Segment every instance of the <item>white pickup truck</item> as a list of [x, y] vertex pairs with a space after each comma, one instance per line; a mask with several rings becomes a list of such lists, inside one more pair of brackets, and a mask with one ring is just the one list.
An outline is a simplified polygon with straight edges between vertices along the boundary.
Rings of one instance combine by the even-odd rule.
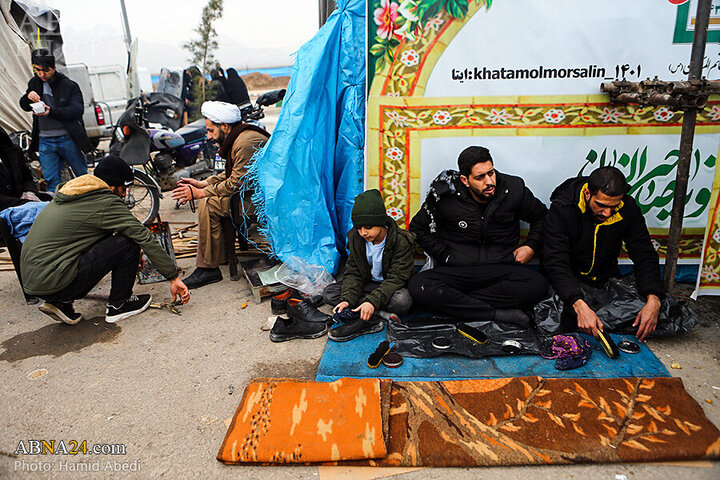
[[81, 90], [85, 106], [83, 117], [87, 134], [95, 148], [103, 138], [111, 137], [114, 125], [125, 110], [129, 96], [125, 71], [124, 67], [117, 65], [89, 67], [82, 63], [67, 65], [67, 75], [78, 84]]

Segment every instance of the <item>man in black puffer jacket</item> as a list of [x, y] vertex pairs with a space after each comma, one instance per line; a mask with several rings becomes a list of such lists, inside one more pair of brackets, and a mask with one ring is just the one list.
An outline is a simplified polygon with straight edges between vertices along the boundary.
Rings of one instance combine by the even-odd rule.
[[564, 309], [563, 328], [567, 330], [578, 328], [585, 333], [597, 336], [597, 330], [603, 331], [603, 324], [586, 302], [581, 287], [582, 283], [601, 288], [610, 278], [619, 276], [617, 259], [624, 241], [630, 258], [633, 262], [638, 292], [647, 302], [638, 314], [633, 325], [638, 328], [637, 336], [641, 341], [655, 330], [664, 289], [661, 280], [658, 255], [653, 247], [643, 215], [634, 199], [627, 194], [628, 186], [625, 178], [621, 171], [614, 167], [600, 167], [589, 176], [568, 179], [555, 189], [551, 196], [551, 206], [546, 221], [542, 264], [554, 289], [564, 304], [573, 307]]
[[[30, 79], [26, 93], [22, 96], [19, 102], [21, 108], [26, 111], [33, 111], [33, 123], [30, 151], [39, 151], [39, 157], [48, 192], [53, 192], [60, 183], [63, 163], [66, 161], [77, 177], [87, 173], [87, 165], [83, 152], [92, 151], [92, 146], [87, 136], [83, 121], [84, 101], [78, 84], [56, 70], [55, 57], [46, 49], [37, 49], [32, 52], [32, 62], [36, 75]], [[33, 110], [33, 103], [43, 110], [38, 113]]]
[[[488, 150], [484, 147], [472, 146], [464, 150], [458, 157], [459, 172], [449, 170], [444, 172], [433, 181], [427, 198], [420, 210], [411, 221], [409, 230], [416, 234], [418, 243], [433, 260], [435, 267], [415, 275], [409, 282], [409, 289], [416, 303], [454, 318], [460, 322], [482, 320], [529, 325], [529, 318], [518, 308], [525, 308], [543, 298], [547, 287], [545, 279], [538, 273], [524, 266], [539, 252], [546, 208], [525, 185], [521, 178], [497, 172]], [[520, 246], [520, 220], [530, 223], [530, 231], [527, 240]]]

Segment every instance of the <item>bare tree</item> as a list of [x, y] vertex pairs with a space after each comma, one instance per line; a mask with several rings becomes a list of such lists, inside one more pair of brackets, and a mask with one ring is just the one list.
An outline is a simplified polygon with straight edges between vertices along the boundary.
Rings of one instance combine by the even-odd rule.
[[202, 74], [202, 100], [205, 101], [205, 79], [211, 68], [215, 62], [214, 54], [218, 47], [217, 39], [217, 33], [214, 26], [215, 21], [222, 18], [223, 10], [223, 0], [209, 0], [203, 9], [200, 22], [195, 31], [198, 37], [184, 44], [183, 48], [189, 51], [191, 55], [190, 62], [195, 65], [199, 66]]

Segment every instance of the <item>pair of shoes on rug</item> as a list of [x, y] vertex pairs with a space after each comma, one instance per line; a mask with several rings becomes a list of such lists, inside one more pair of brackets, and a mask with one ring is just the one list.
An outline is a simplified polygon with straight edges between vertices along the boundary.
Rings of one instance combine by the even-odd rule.
[[331, 329], [328, 336], [331, 340], [338, 342], [343, 342], [351, 340], [362, 335], [377, 333], [383, 330], [384, 326], [382, 319], [376, 316], [373, 316], [367, 321], [359, 319], [337, 326]]
[[327, 322], [315, 322], [293, 317], [287, 319], [278, 316], [270, 332], [270, 340], [275, 343], [296, 339], [311, 339], [318, 338], [326, 334], [328, 330]]
[[382, 364], [389, 368], [396, 368], [402, 365], [403, 361], [402, 356], [396, 352], [392, 351], [392, 348], [389, 342], [386, 340], [379, 344], [375, 351], [368, 357], [368, 367], [372, 369], [378, 368]]
[[274, 295], [271, 299], [271, 312], [275, 315], [280, 315], [286, 313], [289, 306], [290, 300], [298, 300], [307, 302], [313, 307], [319, 307], [323, 302], [322, 295], [306, 295], [292, 288], [289, 288], [278, 295]]
[[120, 305], [116, 307], [108, 303], [106, 311], [106, 316], [105, 321], [108, 323], [114, 323], [145, 311], [150, 305], [152, 298], [150, 294], [143, 294], [139, 295], [133, 295]]
[[214, 283], [222, 281], [223, 277], [219, 268], [207, 268], [197, 267], [189, 276], [182, 280], [185, 285], [186, 285], [188, 289], [193, 289]]
[[41, 312], [49, 316], [59, 322], [65, 323], [70, 325], [74, 325], [81, 321], [83, 317], [80, 313], [74, 312], [73, 302], [50, 302], [46, 301], [38, 307]]

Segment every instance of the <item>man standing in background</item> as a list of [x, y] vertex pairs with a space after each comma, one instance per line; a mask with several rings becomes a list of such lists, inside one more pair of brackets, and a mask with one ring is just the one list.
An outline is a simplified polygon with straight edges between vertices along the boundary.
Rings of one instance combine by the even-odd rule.
[[63, 163], [66, 161], [76, 176], [87, 174], [87, 165], [83, 153], [92, 150], [92, 146], [87, 136], [82, 118], [84, 109], [83, 97], [78, 84], [56, 70], [55, 57], [46, 49], [37, 49], [32, 52], [32, 63], [36, 74], [28, 83], [27, 91], [21, 98], [19, 104], [24, 111], [33, 111], [33, 123], [30, 151], [39, 151], [39, 157], [48, 191], [54, 192], [60, 182]]

